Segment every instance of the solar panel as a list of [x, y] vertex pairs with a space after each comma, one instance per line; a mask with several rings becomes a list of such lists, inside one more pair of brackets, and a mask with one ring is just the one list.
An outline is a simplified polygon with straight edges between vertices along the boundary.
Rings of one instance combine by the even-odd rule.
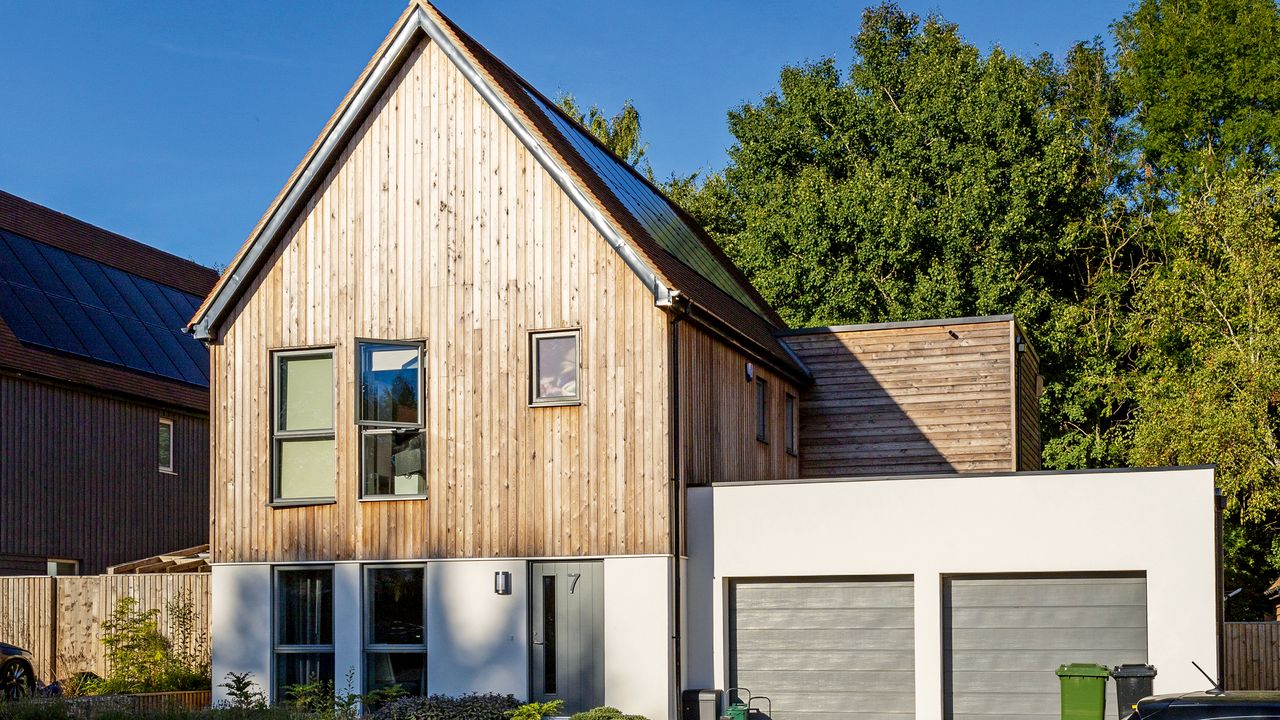
[[150, 280], [15, 234], [0, 230], [0, 315], [20, 341], [199, 386], [208, 386], [208, 352], [196, 339], [180, 331], [201, 299]]
[[604, 150], [576, 123], [571, 121], [544, 102], [541, 97], [526, 87], [525, 92], [543, 114], [590, 167], [628, 212], [664, 250], [746, 307], [762, 317], [767, 317], [750, 295], [704, 244], [702, 240], [673, 209], [669, 202], [635, 174], [633, 170]]

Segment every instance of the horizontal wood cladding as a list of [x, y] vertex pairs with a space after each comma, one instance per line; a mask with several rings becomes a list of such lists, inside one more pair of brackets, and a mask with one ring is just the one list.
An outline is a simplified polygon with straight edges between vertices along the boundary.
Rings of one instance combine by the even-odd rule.
[[[1037, 354], [1024, 337], [1023, 342], [1024, 350], [1017, 353], [1016, 415], [1018, 419], [1017, 452], [1018, 456], [1018, 470], [1039, 470], [1042, 466], [1042, 439], [1039, 418], [1039, 406], [1042, 384]], [[1020, 330], [1015, 325], [1015, 333], [1021, 335]]]
[[[79, 559], [82, 573], [102, 572], [107, 566], [206, 542], [208, 535], [208, 424], [205, 418], [0, 373], [0, 527], [10, 531], [0, 532], [0, 571], [44, 573], [47, 558]], [[173, 474], [159, 471], [158, 427], [161, 416], [173, 420]]]
[[813, 373], [814, 381], [802, 397], [800, 416], [800, 475], [805, 477], [928, 473], [1008, 471], [1014, 469], [1013, 344], [1012, 319], [981, 322], [968, 322], [804, 331], [786, 335], [784, 340]]
[[750, 358], [710, 333], [687, 321], [678, 325], [681, 471], [684, 484], [697, 485], [720, 481], [747, 481], [796, 477], [800, 470], [798, 457], [786, 451], [786, 395], [790, 393], [799, 399], [799, 394], [791, 383], [757, 363], [753, 364], [753, 374], [767, 382], [767, 443], [757, 439], [755, 379], [748, 379], [745, 368]]
[[[668, 553], [667, 401], [669, 350], [666, 315], [654, 306], [652, 295], [437, 47], [426, 42], [414, 49], [289, 233], [232, 311], [221, 341], [211, 348], [214, 464], [212, 554], [215, 562]], [[428, 499], [359, 502], [357, 431], [353, 421], [355, 338], [414, 339], [424, 341], [424, 398]], [[335, 504], [271, 508], [271, 349], [308, 346], [334, 346], [338, 478]], [[568, 407], [528, 407], [529, 330], [582, 328], [582, 404]]]

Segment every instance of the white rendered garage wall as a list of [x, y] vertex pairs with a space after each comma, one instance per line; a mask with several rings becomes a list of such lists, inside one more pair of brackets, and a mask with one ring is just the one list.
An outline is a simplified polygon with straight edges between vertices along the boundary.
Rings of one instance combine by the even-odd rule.
[[219, 687], [228, 672], [249, 672], [262, 691], [270, 692], [272, 655], [271, 566], [256, 564], [214, 565], [211, 569], [211, 611], [210, 632], [212, 659], [213, 697], [214, 704], [228, 700], [225, 688]]
[[687, 688], [725, 687], [727, 666], [725, 627], [726, 584], [730, 578], [847, 575], [914, 575], [915, 587], [916, 718], [936, 720], [942, 718], [942, 577], [953, 574], [1139, 571], [1146, 573], [1148, 606], [1148, 661], [1158, 669], [1156, 693], [1204, 689], [1205, 681], [1190, 663], [1195, 660], [1212, 675], [1216, 673], [1216, 605], [1213, 470], [1191, 468], [1102, 472], [1027, 473], [986, 476], [953, 475], [922, 478], [789, 482], [690, 488], [688, 509]]
[[672, 717], [673, 694], [671, 689], [673, 637], [670, 590], [672, 562], [667, 556], [608, 558], [604, 560], [605, 656], [605, 704], [619, 709], [626, 714], [636, 714], [655, 720]]

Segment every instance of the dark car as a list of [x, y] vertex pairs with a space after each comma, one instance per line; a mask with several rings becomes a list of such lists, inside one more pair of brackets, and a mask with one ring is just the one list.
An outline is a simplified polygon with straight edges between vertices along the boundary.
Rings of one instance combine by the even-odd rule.
[[34, 661], [30, 653], [16, 646], [0, 643], [0, 700], [11, 700], [32, 694], [36, 688], [36, 683], [33, 671]]
[[1165, 695], [1146, 698], [1138, 702], [1135, 713], [1129, 716], [1130, 720], [1210, 720], [1232, 718], [1280, 718], [1280, 692], [1229, 691], [1225, 692], [1199, 692], [1176, 695]]

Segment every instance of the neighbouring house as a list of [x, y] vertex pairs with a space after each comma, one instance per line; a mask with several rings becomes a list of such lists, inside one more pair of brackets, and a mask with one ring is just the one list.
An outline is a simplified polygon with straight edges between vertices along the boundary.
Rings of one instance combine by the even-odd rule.
[[0, 191], [0, 575], [101, 573], [110, 565], [208, 542], [208, 352], [202, 344], [183, 332], [185, 322], [218, 278], [214, 271]]
[[352, 678], [355, 692], [398, 684], [409, 693], [510, 692], [525, 700], [564, 700], [566, 714], [604, 704], [659, 720], [678, 716], [681, 690], [741, 686], [771, 698], [777, 719], [1057, 717], [1060, 662], [1152, 662], [1158, 691], [1201, 687], [1192, 659], [1214, 673], [1217, 648], [1213, 471], [1205, 468], [1104, 472], [1040, 472], [1037, 359], [1013, 318], [996, 317], [791, 330], [690, 218], [537, 91], [429, 4], [412, 2], [189, 324], [210, 347], [212, 444], [212, 627], [214, 676], [248, 671], [279, 701], [296, 682]]

